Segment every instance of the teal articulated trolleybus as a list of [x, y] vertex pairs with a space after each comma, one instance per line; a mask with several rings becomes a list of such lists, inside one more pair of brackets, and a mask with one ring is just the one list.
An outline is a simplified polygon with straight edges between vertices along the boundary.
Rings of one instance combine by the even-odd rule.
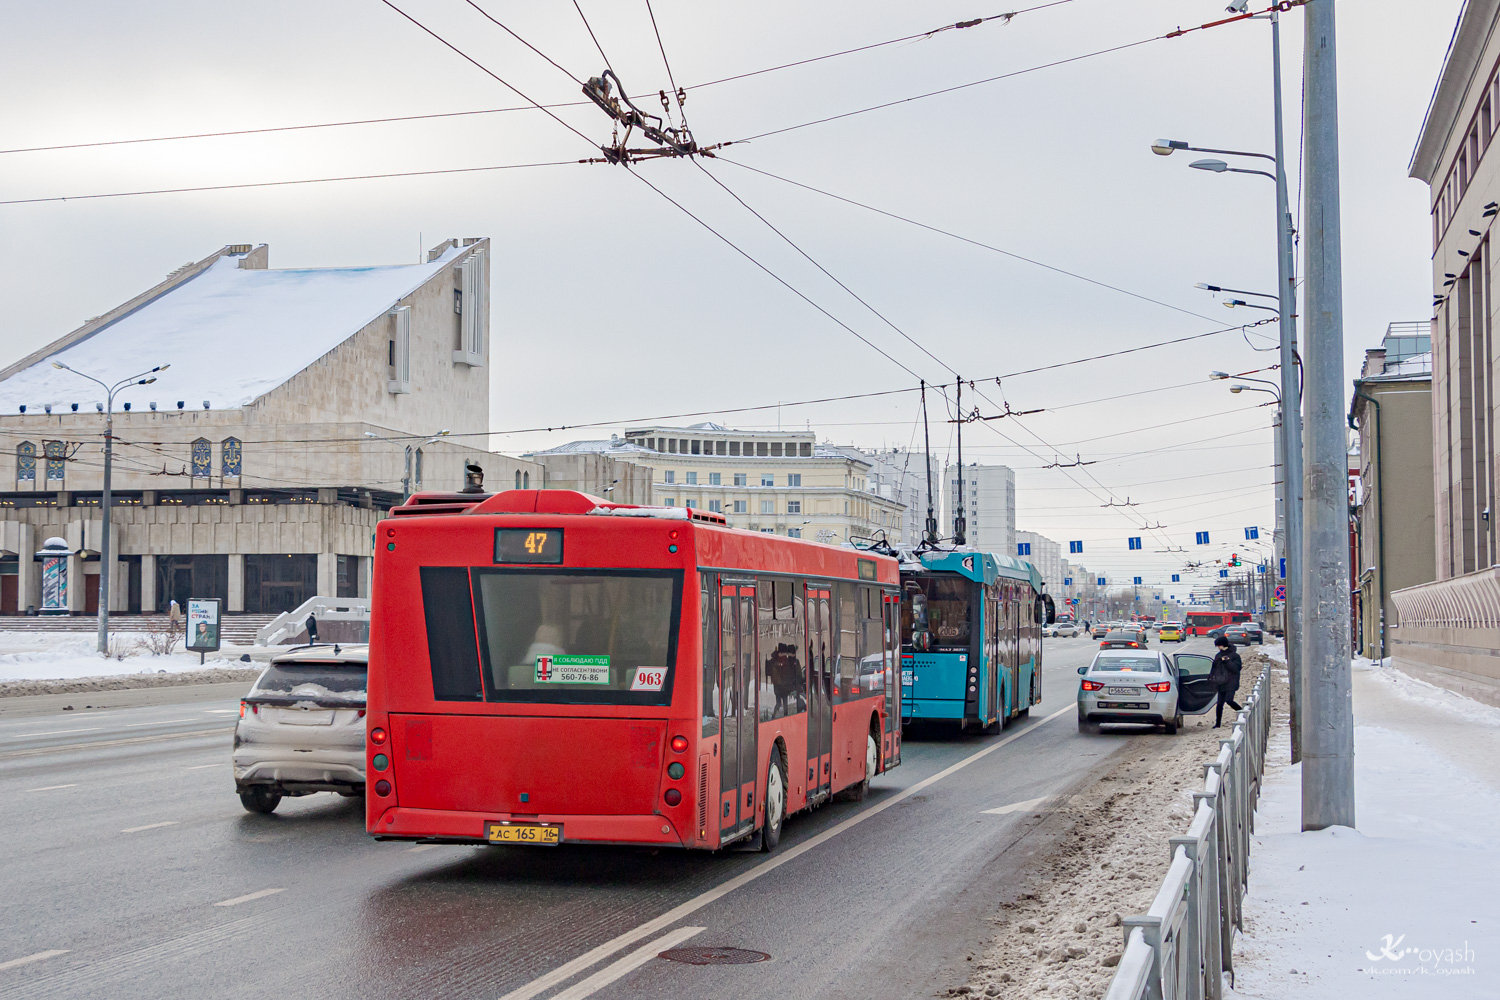
[[1041, 625], [1053, 614], [1039, 572], [1028, 562], [983, 551], [923, 551], [901, 561], [903, 722], [941, 720], [954, 722], [964, 729], [996, 731], [1041, 700]]

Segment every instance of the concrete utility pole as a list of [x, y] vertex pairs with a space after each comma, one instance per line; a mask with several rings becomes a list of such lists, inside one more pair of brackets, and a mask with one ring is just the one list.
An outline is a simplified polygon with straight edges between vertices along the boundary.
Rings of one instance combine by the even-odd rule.
[[1302, 599], [1305, 633], [1302, 648], [1302, 828], [1307, 831], [1355, 824], [1353, 729], [1350, 665], [1350, 578], [1348, 557], [1348, 479], [1344, 416], [1339, 167], [1334, 0], [1310, 0], [1305, 9], [1304, 85], [1305, 93], [1305, 206], [1304, 245], [1307, 263], [1305, 291], [1306, 341], [1303, 357], [1306, 384], [1304, 564], [1308, 570]]
[[1303, 505], [1302, 408], [1295, 321], [1296, 299], [1296, 275], [1293, 220], [1289, 208], [1284, 149], [1279, 28], [1279, 12], [1270, 12], [1272, 38], [1278, 249], [1278, 299], [1280, 319], [1280, 412], [1283, 440], [1281, 478], [1283, 482], [1287, 595], [1283, 618], [1289, 675], [1291, 759], [1294, 763], [1300, 761], [1303, 675], [1302, 627], [1303, 563]]

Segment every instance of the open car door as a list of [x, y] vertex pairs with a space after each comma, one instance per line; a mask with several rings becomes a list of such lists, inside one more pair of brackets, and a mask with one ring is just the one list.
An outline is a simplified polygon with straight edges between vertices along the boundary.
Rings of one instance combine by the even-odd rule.
[[1213, 661], [1212, 657], [1200, 654], [1179, 653], [1172, 657], [1177, 674], [1178, 692], [1178, 711], [1185, 715], [1205, 714], [1216, 702], [1217, 687], [1208, 680]]

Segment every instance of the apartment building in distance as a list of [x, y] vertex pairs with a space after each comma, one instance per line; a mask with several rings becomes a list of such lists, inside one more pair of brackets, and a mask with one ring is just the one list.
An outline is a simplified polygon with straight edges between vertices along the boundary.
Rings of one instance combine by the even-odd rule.
[[[903, 544], [910, 546], [920, 541], [923, 536], [927, 507], [927, 454], [896, 449], [867, 450], [851, 446], [825, 444], [820, 447], [870, 464], [868, 480], [870, 490], [889, 500], [893, 500], [904, 505], [900, 536]], [[940, 484], [933, 482], [934, 505], [938, 504]], [[933, 476], [937, 475], [937, 466], [933, 465]], [[891, 535], [892, 545], [896, 536]]]
[[1049, 592], [1055, 594], [1062, 593], [1064, 575], [1061, 545], [1035, 532], [1027, 531], [1016, 531], [1016, 547], [1011, 553], [1024, 560], [1031, 562], [1040, 573]]
[[[1500, 519], [1500, 462], [1495, 405], [1500, 358], [1493, 293], [1500, 236], [1494, 228], [1500, 204], [1500, 0], [1471, 0], [1463, 5], [1410, 162], [1409, 176], [1428, 184], [1432, 242], [1433, 315], [1431, 324], [1435, 581], [1391, 591], [1397, 622], [1388, 632], [1387, 648], [1398, 668], [1494, 705], [1500, 701], [1500, 576], [1500, 551], [1495, 532]], [[1390, 541], [1392, 507], [1387, 503], [1387, 545]]]
[[870, 538], [883, 531], [893, 545], [903, 544], [904, 504], [875, 492], [870, 481], [871, 461], [818, 443], [812, 431], [738, 431], [707, 421], [687, 427], [654, 426], [631, 428], [607, 440], [577, 441], [533, 454], [535, 461], [550, 464], [557, 455], [589, 453], [652, 469], [652, 504], [697, 508], [724, 514], [731, 526], [834, 544]]
[[1010, 556], [1016, 555], [1016, 519], [1015, 478], [1013, 470], [1006, 466], [969, 464], [960, 469], [952, 465], [945, 468], [943, 478], [944, 511], [939, 517], [940, 533], [945, 537], [951, 534], [955, 511], [962, 510], [967, 522], [966, 542], [974, 548]]

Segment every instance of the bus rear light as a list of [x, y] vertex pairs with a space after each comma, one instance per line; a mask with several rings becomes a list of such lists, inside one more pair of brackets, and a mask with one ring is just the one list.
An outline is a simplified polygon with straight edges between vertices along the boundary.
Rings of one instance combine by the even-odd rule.
[[685, 775], [685, 768], [681, 762], [674, 761], [669, 765], [667, 769], [669, 777], [675, 780], [679, 780]]
[[685, 736], [677, 735], [672, 738], [670, 742], [671, 748], [674, 752], [683, 753], [688, 749], [689, 741]]
[[389, 765], [389, 758], [384, 754], [375, 754], [372, 759], [372, 767], [377, 771], [383, 771], [387, 769]]
[[377, 727], [370, 730], [370, 741], [376, 745], [384, 745], [387, 740], [387, 733], [383, 728]]
[[391, 785], [389, 781], [383, 779], [375, 782], [375, 790], [378, 795], [383, 796], [388, 796], [391, 792]]
[[1081, 683], [1082, 690], [1087, 691], [1096, 691], [1101, 690], [1105, 687], [1102, 683], [1085, 679]]
[[664, 792], [663, 799], [668, 806], [676, 806], [680, 804], [682, 800], [682, 794], [678, 789], [670, 788]]
[[1168, 692], [1171, 688], [1171, 682], [1158, 682], [1145, 685], [1147, 690], [1152, 692], [1161, 693]]

